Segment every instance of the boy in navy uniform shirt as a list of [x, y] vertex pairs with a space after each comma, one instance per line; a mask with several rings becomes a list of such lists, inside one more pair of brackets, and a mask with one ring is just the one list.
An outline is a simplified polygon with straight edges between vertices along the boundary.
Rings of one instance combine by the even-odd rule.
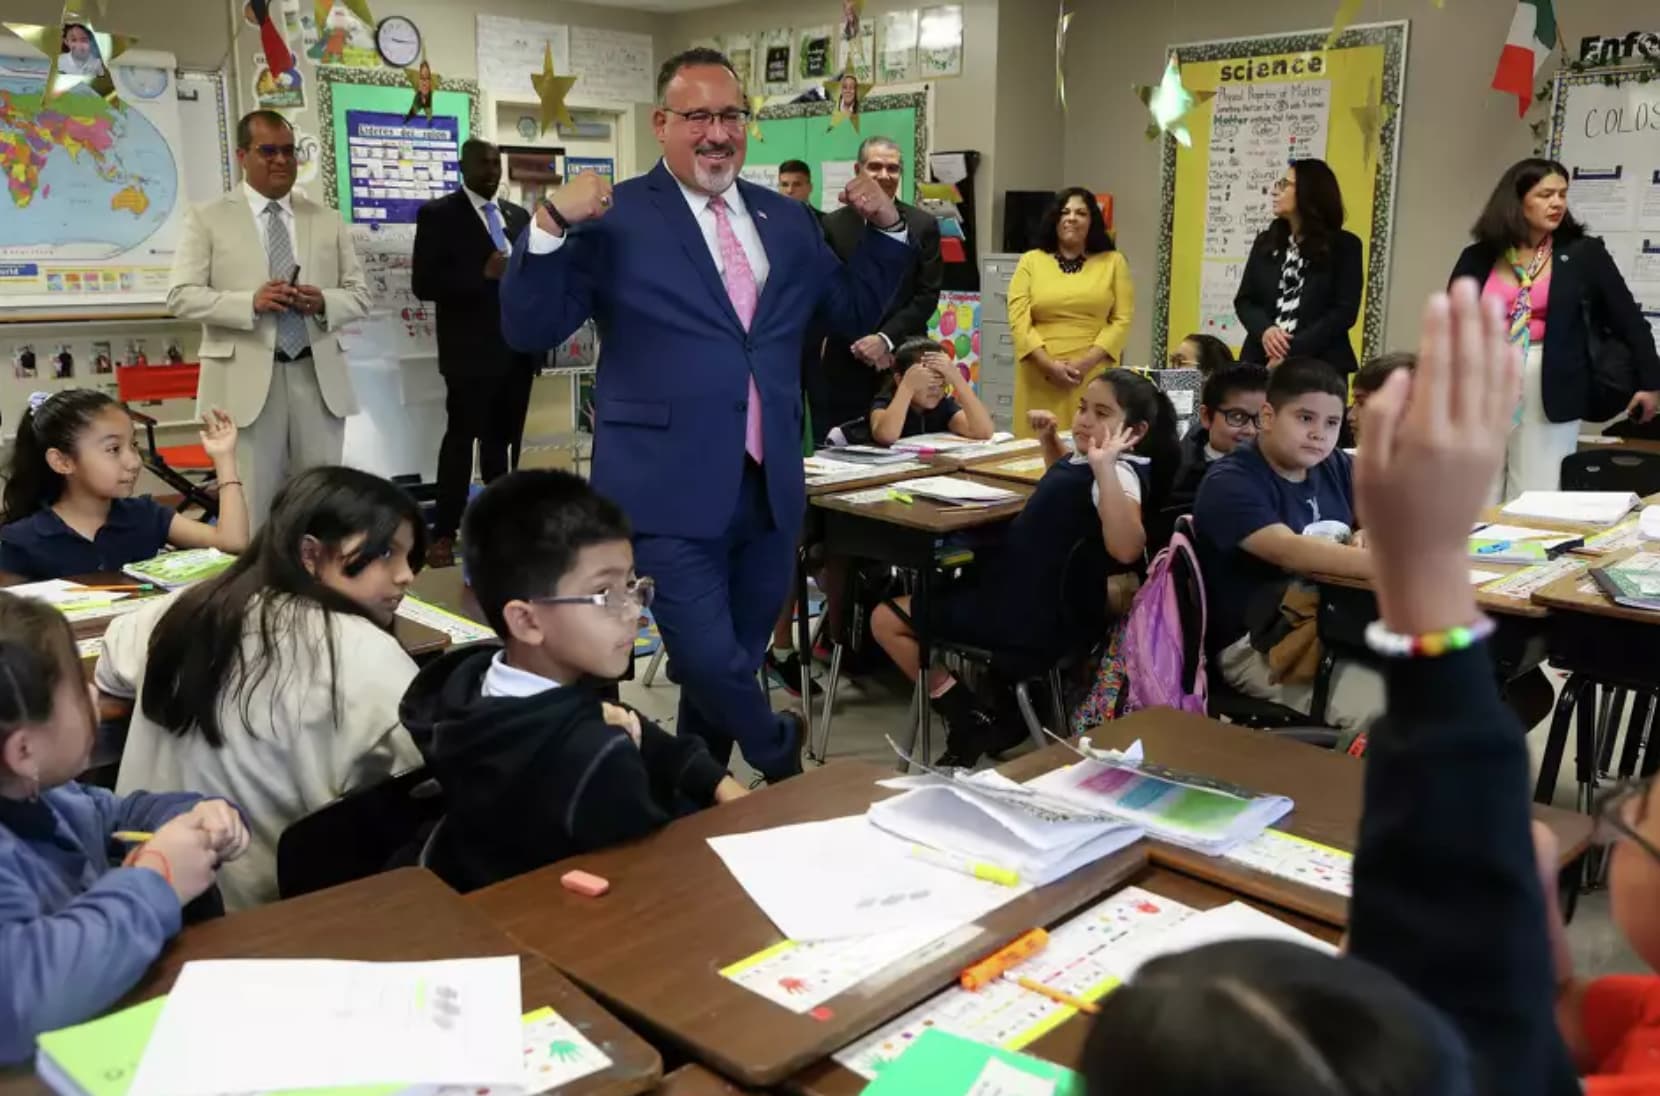
[[936, 343], [922, 336], [905, 340], [895, 352], [895, 382], [890, 382], [873, 401], [870, 416], [870, 429], [873, 443], [886, 446], [904, 437], [947, 432], [975, 440], [989, 440], [995, 431], [988, 411]]
[[475, 889], [572, 855], [639, 837], [683, 813], [746, 794], [696, 736], [669, 734], [631, 710], [604, 701], [599, 687], [627, 671], [640, 612], [651, 603], [652, 581], [634, 576], [630, 528], [620, 509], [573, 474], [548, 470], [521, 470], [495, 480], [471, 505], [464, 519], [463, 546], [475, 595], [504, 644], [476, 644], [452, 651], [424, 668], [406, 692], [399, 714], [447, 794], [448, 812], [432, 840], [430, 866], [458, 891]]
[[1228, 363], [1209, 375], [1203, 385], [1198, 420], [1183, 441], [1181, 465], [1171, 490], [1169, 507], [1190, 511], [1201, 482], [1210, 465], [1256, 437], [1267, 387], [1268, 371], [1264, 366], [1250, 363]]
[[[1309, 713], [1312, 707], [1313, 683], [1279, 681], [1270, 667], [1264, 638], [1293, 579], [1317, 573], [1364, 579], [1372, 577], [1372, 563], [1362, 544], [1349, 542], [1355, 528], [1351, 459], [1335, 448], [1345, 415], [1345, 384], [1335, 368], [1312, 358], [1293, 358], [1271, 371], [1257, 439], [1213, 464], [1199, 488], [1194, 513], [1209, 609], [1207, 646], [1228, 683], [1247, 694]], [[1334, 674], [1325, 717], [1340, 728], [1360, 729], [1383, 708], [1382, 679], [1366, 667], [1340, 662]]]

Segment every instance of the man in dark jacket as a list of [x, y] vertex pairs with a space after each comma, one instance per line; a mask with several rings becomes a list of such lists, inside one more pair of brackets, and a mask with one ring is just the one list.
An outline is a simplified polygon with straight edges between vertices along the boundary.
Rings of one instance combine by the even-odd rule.
[[533, 356], [513, 351], [502, 338], [498, 291], [510, 246], [527, 227], [530, 215], [518, 205], [495, 198], [501, 177], [501, 155], [495, 145], [475, 138], [463, 146], [461, 164], [463, 186], [454, 193], [426, 204], [418, 213], [413, 259], [413, 293], [436, 304], [439, 368], [446, 385], [446, 429], [439, 451], [434, 535], [427, 554], [430, 566], [450, 566], [454, 560], [454, 542], [472, 475], [474, 442], [478, 442], [480, 471], [486, 484], [517, 466], [536, 366]]
[[[912, 263], [875, 331], [829, 331], [824, 353], [824, 406], [813, 406], [814, 427], [821, 433], [850, 420], [868, 418], [871, 402], [881, 387], [894, 349], [907, 337], [924, 334], [937, 305], [944, 274], [938, 222], [930, 213], [896, 200], [914, 250]], [[895, 143], [887, 137], [873, 136], [861, 143], [855, 172], [873, 178], [891, 198], [897, 195], [903, 172], [902, 154]], [[855, 210], [845, 207], [825, 214], [823, 221], [828, 244], [845, 262], [860, 243], [863, 222]]]

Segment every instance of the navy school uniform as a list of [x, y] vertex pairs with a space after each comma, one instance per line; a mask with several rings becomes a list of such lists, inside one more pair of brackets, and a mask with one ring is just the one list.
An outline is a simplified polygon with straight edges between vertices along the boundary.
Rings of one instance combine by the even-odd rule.
[[[1069, 635], [1062, 614], [1060, 585], [1075, 545], [1083, 545], [1068, 577], [1070, 589], [1064, 593], [1078, 619], [1077, 630], [1104, 629], [1105, 578], [1122, 567], [1108, 557], [1096, 506], [1094, 473], [1086, 460], [1066, 459], [1054, 463], [1041, 479], [1022, 511], [1008, 526], [1003, 541], [976, 553], [982, 559], [977, 582], [952, 586], [935, 595], [929, 615], [933, 636], [995, 649], [1013, 649], [1041, 656], [1057, 655], [1083, 636]], [[1143, 460], [1120, 458], [1119, 470], [1133, 475], [1143, 506], [1151, 493], [1150, 466]]]
[[67, 525], [49, 505], [24, 518], [0, 527], [0, 571], [20, 575], [31, 582], [99, 572], [118, 571], [129, 564], [152, 558], [165, 548], [175, 512], [147, 497], [112, 500], [106, 522], [90, 540]]
[[[913, 405], [907, 409], [900, 437], [910, 437], [922, 434], [947, 433], [950, 429], [950, 423], [962, 407], [949, 395], [945, 395], [935, 407], [921, 411]], [[870, 417], [890, 406], [895, 393], [890, 390], [876, 396], [871, 406]]]

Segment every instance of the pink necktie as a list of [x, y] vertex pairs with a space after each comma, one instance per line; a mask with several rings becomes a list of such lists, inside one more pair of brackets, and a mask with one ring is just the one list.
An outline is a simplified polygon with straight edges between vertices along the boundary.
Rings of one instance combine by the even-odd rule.
[[[750, 328], [758, 302], [758, 290], [750, 263], [733, 230], [728, 207], [723, 198], [715, 195], [708, 203], [716, 222], [717, 243], [722, 257], [723, 280], [734, 310], [746, 331]], [[758, 465], [763, 460], [763, 443], [760, 399], [752, 372], [748, 381], [748, 404], [745, 441], [746, 452]]]

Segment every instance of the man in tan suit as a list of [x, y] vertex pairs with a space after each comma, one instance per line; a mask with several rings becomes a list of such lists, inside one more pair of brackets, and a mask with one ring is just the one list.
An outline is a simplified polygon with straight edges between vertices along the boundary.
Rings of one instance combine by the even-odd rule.
[[172, 271], [168, 307], [176, 317], [203, 322], [198, 406], [227, 408], [240, 430], [238, 458], [253, 525], [262, 525], [276, 493], [291, 472], [342, 461], [345, 418], [359, 409], [336, 330], [367, 313], [371, 299], [348, 231], [335, 212], [293, 191], [297, 167], [294, 133], [280, 113], [255, 110], [238, 122], [238, 154], [244, 185], [189, 212]]

